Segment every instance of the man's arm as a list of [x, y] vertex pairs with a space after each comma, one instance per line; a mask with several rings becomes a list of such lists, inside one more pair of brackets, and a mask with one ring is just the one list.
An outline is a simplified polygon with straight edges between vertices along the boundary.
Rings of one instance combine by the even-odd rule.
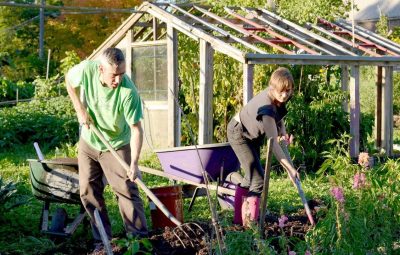
[[79, 87], [74, 88], [71, 84], [67, 77], [65, 80], [66, 84], [67, 91], [72, 102], [75, 110], [76, 111], [79, 123], [82, 124], [86, 125], [87, 128], [89, 128], [89, 122], [92, 122], [90, 117], [86, 110], [85, 106], [83, 104], [80, 100], [80, 91]]
[[143, 141], [143, 130], [140, 121], [135, 124], [130, 125], [131, 131], [130, 147], [131, 149], [131, 167], [130, 165], [131, 172], [127, 174], [131, 181], [134, 181], [136, 178], [140, 173], [139, 172], [138, 163], [141, 150]]

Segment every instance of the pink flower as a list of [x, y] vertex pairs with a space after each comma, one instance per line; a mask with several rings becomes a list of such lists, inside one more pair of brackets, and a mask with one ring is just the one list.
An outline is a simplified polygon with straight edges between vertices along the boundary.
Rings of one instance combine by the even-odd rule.
[[363, 152], [359, 154], [358, 159], [358, 164], [362, 166], [362, 167], [369, 168], [370, 166], [369, 159], [369, 155], [367, 154], [369, 153]]
[[310, 251], [308, 250], [307, 249], [304, 255], [312, 255]]
[[357, 173], [354, 175], [353, 182], [353, 188], [356, 189], [364, 187], [366, 184], [366, 177], [364, 173]]
[[296, 252], [294, 251], [290, 251], [289, 250], [288, 255], [296, 255]]
[[279, 225], [280, 226], [278, 227], [283, 228], [288, 220], [288, 218], [284, 215], [283, 215], [278, 219]]
[[331, 193], [332, 195], [338, 202], [343, 203], [345, 201], [343, 191], [344, 190], [340, 187], [334, 187], [331, 189]]

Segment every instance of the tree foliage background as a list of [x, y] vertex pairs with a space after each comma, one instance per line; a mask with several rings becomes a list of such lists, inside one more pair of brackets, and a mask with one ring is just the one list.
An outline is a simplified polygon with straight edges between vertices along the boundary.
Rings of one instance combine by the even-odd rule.
[[[57, 10], [46, 10], [45, 35], [45, 53], [51, 48], [50, 80], [42, 80], [45, 70], [45, 61], [38, 58], [38, 20], [39, 9], [8, 7], [0, 7], [0, 91], [5, 95], [19, 86], [27, 87], [27, 95], [33, 95], [32, 83], [35, 83], [37, 98], [60, 94], [60, 86], [55, 84], [71, 64], [90, 55], [130, 14], [122, 13], [73, 14], [69, 11]], [[348, 131], [348, 116], [341, 108], [342, 98], [349, 96], [339, 90], [340, 70], [336, 68], [320, 66], [301, 66], [286, 66], [292, 71], [296, 84], [296, 94], [288, 106], [291, 111], [287, 118], [287, 128], [297, 136], [295, 151], [296, 160], [304, 162], [308, 158], [310, 165], [315, 165], [320, 153], [326, 149], [325, 141], [336, 138], [342, 133]], [[226, 141], [226, 127], [230, 119], [242, 107], [242, 79], [243, 69], [240, 63], [215, 51], [214, 58], [213, 117], [215, 143]], [[274, 3], [274, 11], [284, 17], [297, 23], [316, 22], [317, 17], [323, 17], [329, 21], [340, 17], [344, 18], [350, 9], [350, 2], [339, 0], [279, 0], [273, 1], [225, 0], [205, 2], [213, 6], [214, 13], [224, 13], [223, 6], [242, 6], [271, 8], [270, 4]], [[181, 139], [183, 145], [193, 144], [189, 129], [192, 129], [197, 135], [198, 123], [199, 75], [199, 43], [179, 33], [179, 68], [180, 90], [179, 99], [187, 118], [188, 123], [184, 124]], [[79, 0], [47, 0], [46, 4], [55, 5], [113, 8], [132, 8], [141, 4], [141, 0], [117, 0], [113, 1]], [[256, 65], [254, 72], [254, 94], [266, 88], [270, 75], [277, 65]], [[363, 116], [361, 127], [363, 132], [362, 143], [366, 144], [366, 136], [371, 133], [371, 117]], [[261, 45], [266, 52], [276, 53], [276, 50]], [[16, 3], [34, 3], [34, 0], [17, 0]], [[380, 26], [386, 29], [384, 20]], [[290, 50], [295, 50], [290, 46], [285, 46]], [[241, 49], [242, 45], [233, 45]], [[392, 36], [397, 35], [397, 30]]]
[[[48, 9], [45, 13], [45, 30], [44, 34], [45, 50], [45, 57], [47, 54], [47, 50], [51, 49], [51, 74], [58, 72], [57, 68], [64, 57], [66, 57], [66, 52], [72, 50], [76, 51], [81, 58], [85, 58], [103, 42], [130, 14], [128, 13], [82, 13], [83, 11], [79, 14], [72, 14], [71, 11]], [[35, 8], [15, 7], [2, 6], [0, 9], [0, 75], [14, 81], [22, 80], [27, 81], [32, 81], [36, 76], [45, 74], [46, 59], [41, 61], [38, 56], [39, 39], [39, 9]], [[115, 8], [133, 8], [139, 5], [143, 1], [137, 0], [108, 0], [104, 1], [88, 0], [46, 0], [47, 5], [79, 6], [90, 7]], [[16, 0], [15, 3], [34, 4], [35, 0]]]

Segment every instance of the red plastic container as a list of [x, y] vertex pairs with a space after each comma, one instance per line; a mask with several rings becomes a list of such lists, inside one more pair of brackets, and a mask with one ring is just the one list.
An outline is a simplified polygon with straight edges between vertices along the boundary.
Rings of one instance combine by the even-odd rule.
[[[182, 186], [169, 186], [165, 187], [152, 188], [151, 190], [155, 195], [166, 207], [179, 221], [183, 223], [183, 214], [182, 191]], [[162, 211], [157, 208], [154, 202], [150, 201], [151, 220], [152, 220], [153, 229], [162, 228], [167, 226], [172, 227], [177, 226], [165, 216]]]

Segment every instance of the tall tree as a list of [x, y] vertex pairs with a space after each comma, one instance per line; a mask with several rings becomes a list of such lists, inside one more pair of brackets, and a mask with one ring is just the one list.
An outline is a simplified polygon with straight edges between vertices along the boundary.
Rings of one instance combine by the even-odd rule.
[[[66, 51], [76, 51], [81, 58], [85, 58], [103, 42], [130, 14], [128, 13], [100, 13], [86, 12], [78, 10], [73, 15], [70, 11], [47, 9], [45, 11], [45, 31], [44, 35], [45, 49], [45, 55], [47, 55], [47, 49], [51, 49], [51, 70], [54, 72], [59, 64], [59, 61], [66, 56]], [[45, 71], [45, 63], [38, 58], [39, 30], [39, 8], [13, 7], [5, 6], [7, 7], [0, 7], [0, 55], [5, 56], [12, 62], [0, 66], [0, 73], [8, 78], [12, 80], [32, 80], [38, 75], [43, 75]], [[119, 8], [133, 8], [140, 4], [141, 0], [108, 0], [104, 1], [90, 0], [46, 0], [46, 5], [58, 5], [84, 7]], [[32, 4], [36, 2], [33, 0], [16, 0], [15, 3]]]
[[[51, 48], [55, 55], [62, 58], [65, 51], [70, 50], [75, 50], [82, 58], [86, 57], [102, 43], [108, 36], [112, 34], [117, 27], [131, 14], [127, 13], [119, 13], [105, 12], [96, 14], [92, 13], [85, 14], [84, 11], [76, 11], [82, 14], [69, 14], [72, 12], [61, 12], [61, 15], [56, 19], [52, 20], [46, 24], [47, 33], [52, 38], [46, 37], [46, 41], [47, 47]], [[108, 8], [133, 8], [138, 6], [142, 2], [139, 0], [109, 0], [105, 1], [89, 0], [63, 0], [65, 6], [95, 7]]]

